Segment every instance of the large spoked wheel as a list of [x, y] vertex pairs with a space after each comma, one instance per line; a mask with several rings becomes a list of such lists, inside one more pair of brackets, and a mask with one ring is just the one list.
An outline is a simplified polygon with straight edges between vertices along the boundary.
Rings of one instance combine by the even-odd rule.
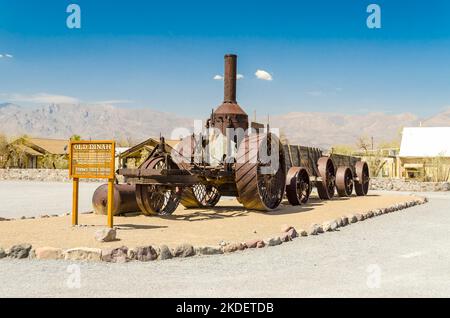
[[239, 147], [236, 158], [237, 158], [235, 179], [240, 202], [248, 209], [267, 211], [277, 208], [281, 203], [285, 189], [286, 178], [285, 163], [280, 141], [274, 134], [252, 134], [244, 138]]
[[[159, 185], [155, 185], [151, 184], [147, 185], [143, 184], [136, 184], [136, 199], [139, 207], [143, 214], [148, 216], [155, 215], [169, 215], [173, 213], [178, 206], [180, 199], [180, 191], [178, 187], [174, 187]], [[141, 169], [156, 169], [161, 170], [167, 168], [164, 157], [156, 157], [148, 160], [141, 165]], [[174, 165], [173, 163], [169, 163], [170, 166]]]
[[336, 175], [336, 186], [338, 194], [341, 197], [348, 197], [352, 194], [354, 185], [353, 178], [353, 174], [350, 168], [348, 167], [343, 167], [343, 166], [338, 168]]
[[332, 161], [329, 157], [323, 157], [318, 160], [317, 167], [318, 165], [319, 176], [321, 177], [321, 181], [317, 182], [316, 185], [318, 192], [319, 198], [323, 200], [329, 200], [333, 198], [335, 190], [335, 180], [336, 176], [335, 169], [334, 165]]
[[307, 203], [310, 195], [311, 189], [311, 185], [309, 175], [305, 168], [299, 167], [291, 167], [287, 173], [286, 184], [286, 195], [288, 200], [291, 205], [295, 206]]
[[185, 188], [182, 193], [180, 202], [184, 207], [189, 208], [205, 208], [214, 207], [219, 201], [221, 196], [217, 188], [211, 185], [207, 185], [200, 183]]
[[356, 162], [355, 169], [357, 179], [355, 181], [355, 191], [358, 196], [363, 196], [367, 195], [369, 188], [369, 180], [370, 182], [369, 169], [367, 163], [362, 161]]

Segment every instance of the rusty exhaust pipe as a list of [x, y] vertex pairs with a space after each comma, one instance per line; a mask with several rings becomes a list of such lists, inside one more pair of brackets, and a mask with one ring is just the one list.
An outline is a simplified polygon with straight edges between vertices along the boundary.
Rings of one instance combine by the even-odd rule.
[[224, 58], [225, 62], [224, 73], [224, 103], [237, 103], [236, 96], [236, 91], [237, 69], [237, 55], [231, 54], [227, 54]]
[[226, 54], [224, 57], [224, 98], [223, 102], [213, 113], [210, 120], [211, 126], [220, 130], [225, 135], [228, 128], [236, 129], [241, 128], [245, 132], [248, 128], [248, 116], [242, 108], [238, 105], [236, 97], [237, 73], [237, 55], [233, 54]]

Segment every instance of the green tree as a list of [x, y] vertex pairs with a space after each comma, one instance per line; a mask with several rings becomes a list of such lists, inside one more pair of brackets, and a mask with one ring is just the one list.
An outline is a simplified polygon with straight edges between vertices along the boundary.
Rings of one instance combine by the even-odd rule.
[[75, 134], [71, 136], [70, 139], [72, 141], [80, 141], [82, 139], [80, 135]]

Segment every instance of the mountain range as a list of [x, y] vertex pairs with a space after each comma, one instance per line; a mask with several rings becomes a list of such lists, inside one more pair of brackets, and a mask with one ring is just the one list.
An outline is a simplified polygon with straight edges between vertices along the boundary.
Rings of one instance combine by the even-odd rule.
[[[169, 138], [173, 128], [180, 127], [192, 128], [194, 119], [170, 113], [162, 112], [146, 108], [138, 109], [123, 108], [110, 105], [81, 105], [53, 104], [33, 108], [10, 104], [0, 104], [0, 132], [9, 136], [17, 136], [25, 134], [34, 137], [57, 138], [68, 138], [73, 135], [80, 135], [84, 139], [114, 139], [120, 141], [128, 140], [132, 144], [150, 137], [157, 137], [161, 134]], [[343, 144], [354, 145], [361, 136], [372, 137], [376, 143], [387, 142], [399, 138], [402, 126], [450, 126], [450, 109], [424, 119], [412, 113], [388, 114], [384, 113], [352, 114], [309, 112], [294, 112], [270, 117], [270, 127], [279, 127], [290, 143], [321, 147], [326, 149], [337, 144]]]

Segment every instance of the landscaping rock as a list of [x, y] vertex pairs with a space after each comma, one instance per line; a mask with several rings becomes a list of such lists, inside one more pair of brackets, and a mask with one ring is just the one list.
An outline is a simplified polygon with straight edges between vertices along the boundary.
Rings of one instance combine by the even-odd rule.
[[80, 247], [82, 248], [77, 248], [69, 249], [64, 252], [64, 256], [65, 260], [80, 261], [99, 261], [101, 260], [102, 250], [97, 248], [86, 248]]
[[194, 256], [195, 254], [195, 252], [193, 246], [189, 244], [184, 244], [177, 246], [173, 251], [173, 256], [176, 257], [187, 257]]
[[308, 235], [317, 235], [324, 232], [322, 226], [318, 224], [313, 224], [310, 228], [308, 232]]
[[32, 249], [29, 254], [28, 258], [31, 259], [35, 259], [36, 257], [35, 251], [36, 250]]
[[302, 229], [301, 228], [298, 232], [298, 235], [304, 237], [308, 236], [308, 232], [306, 230]]
[[9, 250], [8, 257], [12, 258], [21, 259], [28, 258], [29, 255], [32, 247], [30, 244], [22, 244], [18, 245], [15, 245]]
[[0, 259], [5, 258], [7, 255], [4, 249], [0, 248]]
[[350, 224], [358, 222], [358, 220], [356, 216], [357, 215], [349, 215], [347, 216], [349, 223]]
[[326, 232], [331, 231], [331, 222], [327, 221], [328, 222], [324, 222], [322, 225], [323, 231]]
[[265, 245], [264, 241], [259, 239], [254, 239], [256, 240], [251, 240], [246, 242], [245, 244], [247, 248], [261, 248], [265, 246]]
[[147, 262], [149, 261], [156, 260], [158, 257], [158, 255], [155, 249], [151, 246], [148, 246], [144, 247], [137, 247], [136, 250], [136, 259], [139, 261]]
[[374, 216], [374, 212], [373, 211], [369, 211], [365, 213], [364, 216], [365, 219], [370, 218], [372, 218]]
[[160, 260], [164, 260], [173, 258], [172, 252], [170, 250], [167, 245], [161, 245], [158, 249], [158, 259]]
[[335, 231], [338, 227], [338, 225], [336, 221], [327, 221], [329, 222], [324, 222], [324, 225], [323, 223], [322, 228], [324, 232], [331, 231]]
[[226, 253], [232, 253], [239, 250], [244, 250], [247, 246], [241, 243], [232, 243], [223, 247], [223, 252]]
[[292, 239], [290, 235], [288, 234], [290, 233], [285, 232], [281, 234], [280, 234], [279, 238], [280, 238], [282, 242], [287, 242], [292, 241]]
[[39, 248], [34, 249], [34, 256], [36, 259], [45, 260], [55, 260], [62, 259], [63, 257], [63, 250], [59, 248], [47, 247], [43, 247]]
[[287, 232], [291, 240], [299, 236], [298, 235], [298, 234], [294, 227], [290, 227], [292, 228], [288, 230], [290, 231]]
[[101, 255], [101, 260], [106, 262], [119, 263], [124, 263], [128, 261], [127, 255], [128, 253], [128, 248], [124, 246], [121, 247], [112, 249], [106, 249], [102, 250]]
[[9, 221], [9, 219], [7, 218], [0, 217], [0, 221]]
[[264, 241], [264, 243], [269, 246], [276, 246], [282, 244], [282, 239], [281, 241], [280, 237], [273, 237], [268, 239]]
[[347, 226], [349, 223], [349, 218], [347, 216], [343, 216], [342, 218], [341, 216], [341, 226]]
[[116, 231], [115, 229], [107, 228], [102, 228], [104, 229], [97, 230], [95, 233], [95, 239], [100, 242], [108, 242], [115, 241], [116, 239]]
[[409, 180], [405, 180], [393, 178], [371, 178], [370, 183], [370, 190], [393, 190], [397, 191], [420, 192], [431, 192], [450, 191], [450, 182], [425, 182]]
[[195, 249], [196, 253], [196, 254], [203, 255], [211, 255], [222, 254], [223, 252], [221, 248], [217, 247], [204, 246], [202, 247], [198, 247]]
[[127, 258], [130, 260], [136, 260], [137, 258], [137, 249], [135, 248], [129, 248], [127, 254]]
[[357, 221], [363, 221], [365, 219], [363, 214], [359, 213], [358, 213], [356, 214], [355, 214]]

